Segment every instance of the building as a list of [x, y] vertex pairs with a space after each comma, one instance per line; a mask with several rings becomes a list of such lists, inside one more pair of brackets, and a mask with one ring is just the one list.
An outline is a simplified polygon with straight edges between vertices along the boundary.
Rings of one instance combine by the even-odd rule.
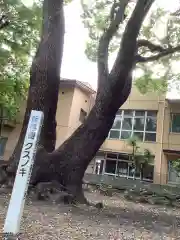
[[[58, 146], [62, 144], [74, 131], [84, 120], [88, 114], [94, 103], [95, 96], [94, 96], [96, 92], [86, 83], [74, 80], [62, 79], [60, 83], [60, 87], [58, 103], [56, 116], [57, 122], [57, 141], [56, 145]], [[19, 137], [26, 105], [22, 106], [15, 125], [8, 122], [4, 124], [1, 135], [3, 139], [0, 145], [0, 155], [4, 160], [8, 160], [11, 155]]]
[[[134, 176], [132, 166], [132, 162], [130, 157], [132, 153], [132, 148], [127, 144], [127, 139], [134, 135], [138, 137], [141, 140], [140, 145], [140, 150], [149, 149], [154, 156], [154, 163], [148, 165], [144, 171], [143, 176], [144, 180], [153, 182], [159, 184], [176, 184], [180, 183], [180, 179], [174, 169], [171, 161], [177, 160], [180, 156], [180, 100], [167, 98], [167, 94], [149, 93], [142, 95], [134, 86], [128, 99], [118, 111], [112, 128], [109, 133], [108, 137], [101, 147], [97, 155], [89, 167], [88, 172], [92, 172], [98, 174], [104, 174], [112, 176], [118, 176], [126, 178], [133, 178]], [[137, 171], [136, 175], [136, 179], [140, 178], [140, 172]]]
[[[144, 180], [153, 182], [159, 184], [175, 184], [180, 182], [180, 179], [172, 167], [172, 162], [180, 157], [180, 100], [166, 98], [166, 94], [149, 93], [145, 95], [140, 94], [134, 86], [128, 99], [118, 112], [112, 128], [109, 133], [109, 135], [90, 164], [86, 173], [103, 174], [128, 178], [133, 178], [133, 172], [131, 158], [132, 149], [127, 143], [127, 139], [133, 135], [137, 136], [141, 140], [140, 145], [140, 150], [149, 149], [154, 156], [154, 163], [149, 165], [144, 170], [143, 176]], [[60, 86], [59, 99], [56, 118], [57, 118], [57, 147], [71, 135], [76, 128], [82, 123], [88, 114], [94, 103], [95, 95], [95, 91], [85, 83], [73, 80], [67, 80], [63, 79]], [[1, 145], [0, 152], [4, 159], [8, 159], [12, 152], [16, 144], [20, 132], [25, 106], [19, 114], [19, 121], [14, 125], [5, 124], [2, 133], [4, 140]], [[138, 170], [136, 174], [136, 179], [140, 178]]]

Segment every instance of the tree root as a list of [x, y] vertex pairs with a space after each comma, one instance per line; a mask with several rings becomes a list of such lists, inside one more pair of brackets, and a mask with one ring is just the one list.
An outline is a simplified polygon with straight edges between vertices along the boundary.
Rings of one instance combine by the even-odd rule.
[[36, 201], [37, 200], [44, 201], [48, 201], [52, 199], [52, 195], [57, 194], [58, 196], [55, 201], [57, 203], [61, 203], [70, 205], [74, 205], [76, 206], [80, 204], [84, 204], [84, 205], [96, 207], [96, 208], [101, 209], [103, 208], [103, 204], [100, 202], [95, 204], [88, 201], [84, 195], [84, 193], [85, 192], [81, 191], [77, 194], [73, 194], [69, 192], [71, 191], [64, 191], [65, 187], [60, 184], [57, 182], [40, 182], [42, 183], [38, 183], [38, 185], [34, 187], [32, 186], [30, 186], [29, 190], [29, 194], [33, 192], [34, 191]]
[[[62, 185], [58, 182], [56, 181], [52, 181], [50, 182], [39, 182], [38, 184], [34, 185], [30, 185], [28, 189], [27, 195], [29, 195], [33, 194], [35, 200], [46, 201], [48, 201], [52, 199], [52, 195], [54, 194], [58, 194], [59, 195], [56, 200], [55, 202], [58, 203], [70, 204], [75, 205], [82, 204], [95, 207], [99, 209], [103, 209], [103, 205], [101, 202], [96, 204], [92, 203], [89, 202], [84, 195], [84, 193], [82, 189], [82, 185], [81, 188], [80, 186], [78, 192], [74, 191], [69, 188]], [[12, 189], [14, 180], [14, 175], [6, 171], [8, 165], [7, 163], [5, 164], [0, 165], [0, 183], [1, 187], [3, 185], [5, 189]]]

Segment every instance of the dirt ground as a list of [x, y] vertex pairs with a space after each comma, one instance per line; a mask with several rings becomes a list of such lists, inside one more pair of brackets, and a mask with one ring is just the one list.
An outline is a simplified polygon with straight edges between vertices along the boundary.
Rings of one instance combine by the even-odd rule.
[[[26, 203], [23, 220], [21, 226], [21, 232], [20, 239], [27, 240], [49, 240], [53, 239], [54, 240], [58, 239], [67, 240], [74, 239], [81, 240], [90, 239], [103, 240], [146, 239], [156, 240], [165, 239], [180, 239], [180, 210], [176, 209], [162, 207], [129, 202], [125, 200], [120, 196], [107, 197], [103, 196], [98, 193], [86, 193], [88, 199], [94, 202], [103, 201], [105, 208], [100, 210], [82, 205], [76, 207], [60, 204], [58, 205], [51, 202], [38, 202], [27, 200]], [[9, 198], [7, 195], [0, 195], [0, 214], [1, 228], [3, 228], [5, 212], [6, 214]]]

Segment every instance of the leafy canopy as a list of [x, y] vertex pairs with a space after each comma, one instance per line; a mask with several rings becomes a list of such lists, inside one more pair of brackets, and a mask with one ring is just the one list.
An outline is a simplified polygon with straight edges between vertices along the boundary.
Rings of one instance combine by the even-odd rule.
[[41, 16], [41, 6], [40, 2], [34, 2], [30, 8], [28, 8], [19, 0], [0, 0], [0, 14], [5, 15], [9, 22], [9, 23], [0, 30], [0, 106], [6, 114], [7, 119], [14, 119], [20, 106], [22, 100], [26, 98], [29, 82], [29, 76], [30, 56], [34, 53], [39, 37], [40, 32]]
[[[142, 93], [146, 93], [148, 91], [158, 91], [165, 92], [169, 84], [167, 81], [179, 82], [180, 73], [177, 68], [175, 70], [175, 65], [180, 56], [180, 48], [178, 44], [180, 44], [180, 17], [174, 15], [169, 11], [164, 10], [163, 5], [159, 7], [155, 4], [160, 1], [157, 0], [148, 14], [144, 22], [139, 35], [139, 40], [147, 40], [146, 44], [142, 44], [139, 50], [140, 55], [143, 57], [136, 66], [136, 84]], [[86, 50], [85, 52], [88, 58], [92, 61], [97, 61], [97, 55], [98, 43], [101, 35], [107, 28], [110, 21], [110, 17], [109, 13], [111, 8], [114, 3], [118, 3], [122, 1], [102, 0], [81, 0], [83, 11], [82, 17], [84, 25], [88, 30], [89, 34], [89, 38], [86, 44]], [[109, 54], [113, 55], [119, 49], [121, 37], [122, 37], [126, 24], [132, 12], [132, 10], [136, 1], [130, 1], [125, 11], [124, 16], [125, 19], [121, 25], [121, 26], [111, 42], [109, 48]], [[168, 50], [170, 51], [168, 55]]]

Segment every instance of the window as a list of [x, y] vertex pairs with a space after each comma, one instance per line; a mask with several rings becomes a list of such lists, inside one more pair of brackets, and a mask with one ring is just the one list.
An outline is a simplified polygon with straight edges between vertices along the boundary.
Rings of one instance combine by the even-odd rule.
[[83, 123], [84, 122], [87, 115], [87, 112], [85, 111], [81, 108], [80, 112], [79, 121]]
[[116, 160], [106, 160], [105, 172], [109, 174], [111, 174], [115, 175], [116, 173], [116, 163], [117, 165]]
[[7, 142], [7, 138], [5, 137], [0, 137], [0, 156], [1, 158], [4, 154], [5, 148]]
[[115, 160], [106, 159], [105, 163], [105, 174], [108, 175], [113, 175], [119, 177], [123, 177], [131, 179], [141, 179], [145, 181], [151, 181], [153, 180], [153, 176], [154, 166], [149, 164], [143, 168], [143, 170], [140, 169], [140, 166], [135, 167], [132, 161], [128, 160]]
[[153, 181], [154, 171], [154, 166], [151, 164], [149, 164], [145, 166], [142, 170], [142, 179], [146, 180]]
[[176, 133], [180, 133], [180, 114], [172, 114], [171, 119], [171, 132]]
[[117, 166], [117, 175], [122, 176], [127, 176], [128, 174], [128, 162], [118, 161]]
[[169, 160], [168, 165], [168, 183], [177, 184], [179, 184], [180, 182], [180, 173], [176, 171], [176, 170], [173, 164], [173, 161], [177, 161], [175, 160]]
[[133, 136], [135, 136], [140, 139], [138, 140], [145, 141], [156, 142], [156, 137], [157, 117], [157, 112], [155, 111], [132, 110], [119, 110], [114, 121], [114, 123], [111, 130], [110, 129], [109, 136], [107, 136], [111, 139], [127, 139]]
[[97, 160], [96, 159], [94, 169], [94, 173], [100, 175], [98, 174], [102, 174], [103, 170], [104, 160], [99, 160], [101, 159]]

